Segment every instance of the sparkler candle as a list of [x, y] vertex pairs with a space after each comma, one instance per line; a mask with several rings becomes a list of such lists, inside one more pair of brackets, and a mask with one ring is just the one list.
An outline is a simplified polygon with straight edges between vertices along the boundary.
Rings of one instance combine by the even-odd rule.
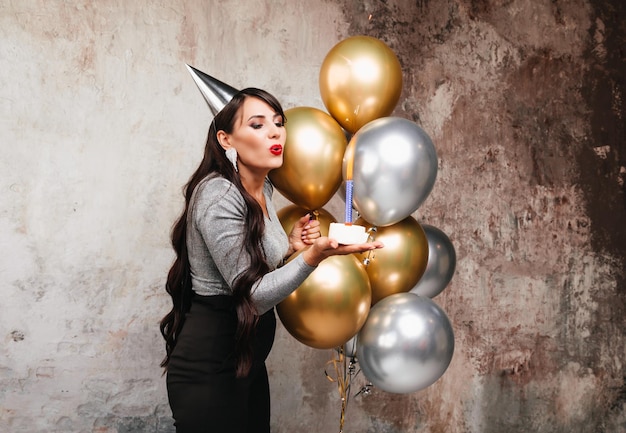
[[365, 226], [353, 225], [352, 219], [353, 179], [352, 181], [353, 169], [353, 154], [349, 153], [346, 168], [346, 188], [345, 211], [345, 223], [331, 223], [329, 226], [329, 232], [328, 236], [335, 239], [341, 244], [354, 244], [365, 243], [367, 240], [369, 235], [365, 230]]
[[331, 223], [329, 226], [329, 232], [328, 236], [335, 239], [341, 244], [357, 244], [366, 242], [369, 235], [365, 230], [365, 226], [354, 225], [352, 221], [353, 180], [352, 179], [353, 173], [354, 153], [348, 150], [345, 157], [347, 157], [346, 166], [346, 187], [345, 210], [345, 223]]
[[349, 155], [346, 168], [346, 187], [345, 210], [345, 225], [352, 225], [352, 211], [353, 189], [353, 181], [352, 179], [353, 175], [353, 171], [354, 155]]
[[352, 211], [353, 189], [353, 180], [346, 180], [346, 188], [345, 211], [345, 225], [352, 225]]

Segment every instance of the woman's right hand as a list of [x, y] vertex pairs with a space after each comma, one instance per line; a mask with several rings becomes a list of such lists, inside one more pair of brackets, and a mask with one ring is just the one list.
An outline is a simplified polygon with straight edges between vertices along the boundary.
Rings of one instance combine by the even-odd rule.
[[359, 253], [382, 248], [385, 246], [379, 241], [370, 242], [361, 244], [354, 244], [348, 245], [340, 244], [334, 239], [326, 237], [320, 237], [314, 241], [314, 243], [303, 252], [303, 258], [305, 262], [311, 266], [317, 266], [325, 259], [334, 255], [346, 255], [355, 253]]

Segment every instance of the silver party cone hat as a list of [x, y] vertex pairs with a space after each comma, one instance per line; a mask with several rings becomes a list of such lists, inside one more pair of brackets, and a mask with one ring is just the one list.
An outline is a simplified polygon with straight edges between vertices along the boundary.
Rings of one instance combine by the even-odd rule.
[[238, 90], [228, 85], [187, 64], [186, 65], [194, 81], [201, 92], [209, 107], [213, 114], [216, 115], [232, 98], [238, 91]]

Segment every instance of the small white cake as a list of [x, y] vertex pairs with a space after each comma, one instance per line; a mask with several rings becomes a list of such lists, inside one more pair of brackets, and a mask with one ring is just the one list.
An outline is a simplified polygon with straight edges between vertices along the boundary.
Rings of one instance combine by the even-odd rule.
[[335, 239], [341, 244], [347, 245], [354, 244], [359, 244], [367, 242], [369, 235], [365, 230], [365, 226], [355, 225], [349, 225], [342, 223], [330, 223], [328, 237]]

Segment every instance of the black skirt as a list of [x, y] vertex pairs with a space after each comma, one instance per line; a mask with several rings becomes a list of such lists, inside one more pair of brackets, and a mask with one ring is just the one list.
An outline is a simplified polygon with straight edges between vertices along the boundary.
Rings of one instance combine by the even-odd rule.
[[234, 301], [231, 296], [194, 296], [191, 308], [169, 361], [167, 373], [167, 386], [169, 402], [173, 415], [177, 433], [268, 433], [270, 420], [269, 386], [265, 362], [273, 344], [276, 326], [276, 319], [273, 309], [260, 317], [253, 340], [254, 356], [251, 371], [246, 378], [236, 378], [234, 350], [237, 319]]

